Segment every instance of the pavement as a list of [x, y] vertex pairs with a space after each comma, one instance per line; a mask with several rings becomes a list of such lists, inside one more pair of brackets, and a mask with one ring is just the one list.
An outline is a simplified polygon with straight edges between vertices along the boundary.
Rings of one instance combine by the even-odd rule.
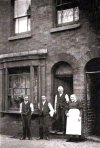
[[87, 137], [89, 138], [84, 141], [77, 142], [73, 141], [75, 142], [66, 142], [66, 139], [52, 138], [52, 137], [48, 140], [37, 140], [36, 141], [37, 137], [32, 137], [32, 140], [21, 140], [18, 138], [17, 137], [13, 137], [5, 135], [0, 135], [0, 148], [100, 148], [100, 138], [94, 137]]

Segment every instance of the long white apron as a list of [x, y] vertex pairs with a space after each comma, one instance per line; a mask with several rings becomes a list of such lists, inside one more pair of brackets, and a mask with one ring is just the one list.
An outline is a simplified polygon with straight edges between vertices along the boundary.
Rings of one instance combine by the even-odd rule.
[[80, 113], [79, 109], [70, 109], [68, 112], [69, 116], [67, 117], [66, 130], [66, 134], [73, 135], [81, 135], [81, 119], [80, 115], [79, 117]]

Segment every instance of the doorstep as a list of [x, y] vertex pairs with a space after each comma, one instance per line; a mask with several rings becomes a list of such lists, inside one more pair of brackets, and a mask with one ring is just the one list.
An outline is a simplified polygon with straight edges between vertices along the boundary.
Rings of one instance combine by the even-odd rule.
[[50, 130], [50, 133], [49, 131], [51, 138], [56, 138], [65, 139], [66, 137], [65, 133], [64, 135], [63, 132], [58, 132]]
[[98, 136], [93, 136], [95, 135], [91, 136], [88, 136], [86, 139], [91, 141], [100, 142], [100, 137]]

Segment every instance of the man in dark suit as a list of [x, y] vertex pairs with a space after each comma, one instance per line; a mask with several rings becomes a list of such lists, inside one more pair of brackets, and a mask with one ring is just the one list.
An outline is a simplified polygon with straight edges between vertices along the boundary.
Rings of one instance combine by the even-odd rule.
[[22, 120], [23, 130], [23, 137], [19, 140], [25, 140], [25, 139], [27, 136], [30, 141], [31, 137], [31, 133], [30, 129], [31, 123], [31, 116], [34, 110], [33, 105], [33, 104], [29, 102], [29, 97], [27, 96], [24, 97], [24, 103], [23, 101], [20, 105], [20, 111]]
[[56, 118], [55, 116], [56, 120], [55, 122], [56, 128], [56, 132], [63, 132], [63, 134], [65, 134], [66, 126], [66, 118], [65, 111], [67, 111], [69, 102], [69, 98], [68, 94], [65, 94], [64, 92], [64, 88], [62, 86], [58, 86], [58, 92], [55, 97], [54, 107]]
[[38, 105], [39, 111], [39, 136], [38, 140], [41, 139], [43, 139], [45, 137], [46, 140], [48, 140], [49, 136], [49, 130], [50, 120], [50, 116], [53, 117], [54, 111], [54, 110], [50, 102], [48, 102], [45, 96], [42, 96], [42, 101], [40, 106], [40, 104]]

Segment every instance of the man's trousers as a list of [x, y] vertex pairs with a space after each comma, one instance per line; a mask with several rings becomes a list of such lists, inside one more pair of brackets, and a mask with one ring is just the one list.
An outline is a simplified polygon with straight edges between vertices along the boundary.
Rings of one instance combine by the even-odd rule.
[[31, 138], [31, 133], [30, 129], [31, 123], [31, 115], [22, 115], [22, 119], [23, 131], [23, 136], [24, 140], [26, 137]]

